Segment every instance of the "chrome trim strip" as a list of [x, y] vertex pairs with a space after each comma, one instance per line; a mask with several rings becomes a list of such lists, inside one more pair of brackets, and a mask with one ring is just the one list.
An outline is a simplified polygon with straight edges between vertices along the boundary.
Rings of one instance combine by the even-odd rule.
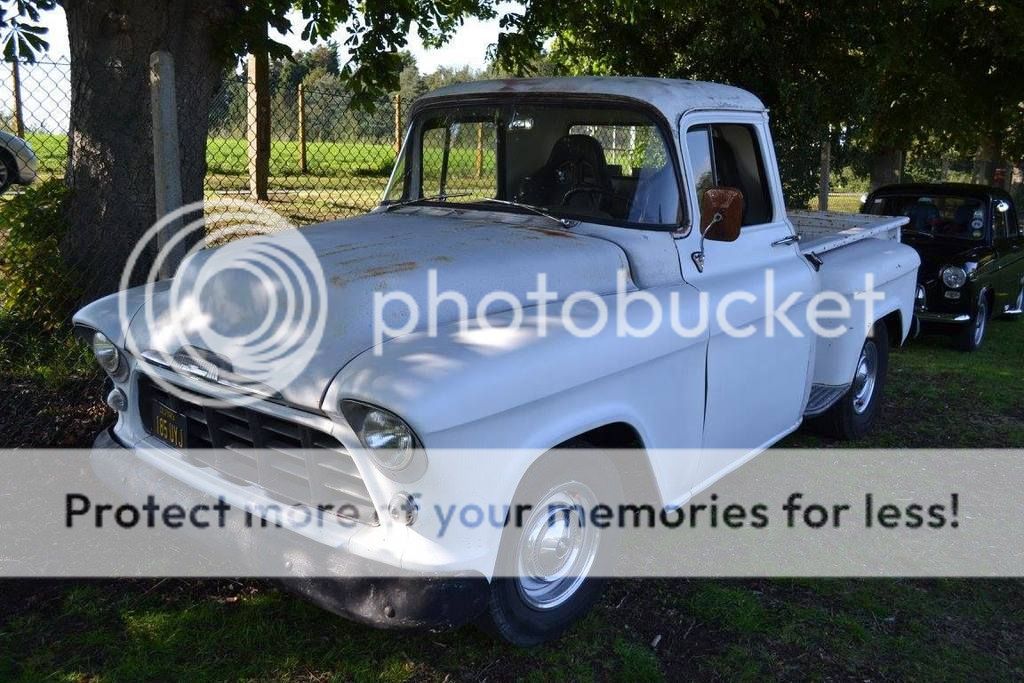
[[953, 314], [930, 312], [920, 311], [915, 314], [918, 319], [923, 322], [963, 323], [971, 321], [971, 316], [964, 314]]
[[242, 384], [231, 380], [219, 375], [213, 375], [196, 372], [182, 372], [185, 368], [174, 362], [173, 358], [159, 352], [147, 350], [139, 354], [147, 363], [154, 365], [170, 372], [177, 376], [201, 380], [206, 383], [215, 384], [226, 388], [238, 393], [254, 396], [270, 401], [280, 403], [284, 402], [281, 394], [264, 385], [255, 382]]

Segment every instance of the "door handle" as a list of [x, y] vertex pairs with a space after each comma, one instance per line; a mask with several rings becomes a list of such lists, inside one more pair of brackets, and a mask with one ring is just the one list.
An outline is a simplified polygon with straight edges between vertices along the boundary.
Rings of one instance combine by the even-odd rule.
[[775, 247], [780, 246], [784, 246], [794, 244], [800, 241], [800, 234], [793, 234], [786, 237], [777, 240], [771, 243], [771, 246]]

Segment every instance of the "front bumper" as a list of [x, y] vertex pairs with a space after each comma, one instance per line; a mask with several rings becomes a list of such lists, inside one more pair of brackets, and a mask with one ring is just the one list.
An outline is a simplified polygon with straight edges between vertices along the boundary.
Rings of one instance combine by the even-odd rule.
[[[489, 589], [487, 580], [481, 575], [470, 572], [435, 576], [407, 572], [397, 575], [395, 568], [341, 551], [332, 566], [338, 569], [338, 577], [292, 577], [280, 579], [285, 587], [327, 610], [358, 622], [381, 628], [413, 628], [440, 629], [457, 627], [474, 619], [484, 610]], [[112, 457], [125, 448], [108, 429], [95, 438], [91, 460], [93, 472], [110, 489], [120, 494], [159, 493], [187, 505], [203, 502], [203, 494], [159, 471], [136, 457]], [[232, 536], [234, 548], [212, 547], [210, 551], [246, 554], [258, 547], [261, 553], [274, 553], [284, 565], [289, 557], [302, 556], [314, 541], [297, 534], [291, 534], [287, 546], [269, 548], [265, 542], [254, 542], [252, 529], [238, 528]], [[192, 540], [202, 543], [207, 539], [197, 534]], [[261, 564], [265, 565], [268, 559], [262, 556]]]

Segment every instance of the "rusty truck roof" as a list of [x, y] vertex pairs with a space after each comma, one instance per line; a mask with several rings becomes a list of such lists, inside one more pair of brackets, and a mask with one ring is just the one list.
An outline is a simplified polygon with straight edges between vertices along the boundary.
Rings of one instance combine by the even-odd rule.
[[687, 80], [637, 77], [589, 77], [574, 77], [509, 79], [474, 81], [444, 87], [425, 94], [416, 104], [424, 105], [442, 98], [466, 96], [555, 94], [574, 95], [600, 95], [629, 98], [645, 102], [660, 110], [666, 117], [673, 118], [685, 112], [704, 109], [717, 110], [764, 111], [764, 105], [756, 96], [745, 90], [736, 87], [714, 83]]

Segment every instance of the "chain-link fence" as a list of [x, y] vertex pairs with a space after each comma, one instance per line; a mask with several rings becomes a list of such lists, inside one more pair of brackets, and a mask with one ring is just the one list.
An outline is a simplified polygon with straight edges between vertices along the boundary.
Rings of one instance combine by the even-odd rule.
[[[123, 269], [123, 252], [93, 250], [84, 268], [69, 267], [66, 221], [60, 210], [68, 158], [72, 84], [69, 63], [46, 61], [29, 64], [0, 64], [0, 131], [25, 139], [38, 160], [38, 177], [28, 186], [14, 185], [0, 196], [0, 383], [7, 389], [0, 394], [0, 446], [79, 444], [107, 416], [100, 397], [99, 373], [83, 345], [71, 336], [69, 316], [82, 302], [83, 277]], [[337, 78], [321, 76], [307, 83], [260, 94], [266, 98], [260, 117], [269, 135], [261, 146], [255, 136], [254, 85], [241, 75], [227, 77], [211, 102], [203, 184], [205, 198], [239, 198], [255, 200], [299, 225], [356, 215], [370, 209], [380, 200], [397, 153], [409, 103], [390, 95], [372, 110], [355, 110]], [[127, 124], [151, 136], [149, 115]], [[262, 178], [253, 173], [262, 161]], [[140, 93], [148, 104], [150, 92]]]
[[270, 207], [300, 224], [326, 220], [363, 213], [379, 202], [395, 159], [405, 119], [405, 105], [396, 97], [385, 98], [369, 112], [350, 107], [350, 98], [335, 78], [323, 78], [313, 83], [268, 93], [269, 142], [266, 193], [258, 192], [259, 179], [253, 177], [254, 153], [260, 148], [252, 108], [254, 84], [242, 78], [231, 78], [224, 84], [212, 102], [206, 156], [208, 166], [205, 182], [208, 197], [245, 196], [267, 202]]

